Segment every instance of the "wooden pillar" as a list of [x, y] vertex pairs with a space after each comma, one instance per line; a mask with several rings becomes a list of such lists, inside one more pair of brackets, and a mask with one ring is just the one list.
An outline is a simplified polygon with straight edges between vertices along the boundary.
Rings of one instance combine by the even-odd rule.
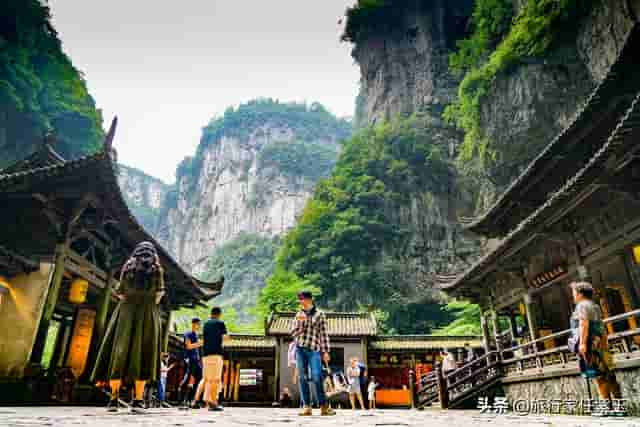
[[415, 354], [411, 354], [411, 368], [409, 378], [410, 384], [411, 404], [411, 408], [416, 408], [416, 380], [417, 376], [416, 367], [416, 359]]
[[276, 341], [275, 358], [275, 363], [274, 386], [274, 402], [279, 402], [279, 391], [280, 369], [280, 365], [281, 339], [277, 337]]
[[163, 352], [168, 352], [169, 343], [169, 339], [171, 331], [171, 326], [173, 322], [174, 313], [171, 309], [170, 311], [169, 309], [166, 322], [163, 332], [162, 346]]
[[241, 364], [237, 362], [236, 366], [235, 375], [234, 385], [233, 396], [233, 401], [235, 402], [239, 401], [239, 397], [240, 377], [240, 370]]
[[516, 316], [513, 311], [510, 311], [509, 314], [508, 319], [509, 327], [511, 335], [512, 340], [516, 341], [515, 340], [517, 336], [517, 327]]
[[[90, 376], [94, 368], [97, 361], [97, 356], [105, 334], [110, 304], [112, 296], [112, 292], [115, 282], [114, 276], [115, 271], [111, 269], [108, 273], [106, 284], [99, 297], [96, 311], [96, 315], [89, 354], [84, 373], [81, 378], [82, 383], [88, 383], [90, 380]], [[110, 265], [110, 256], [107, 254], [107, 265]]]
[[367, 367], [369, 366], [368, 355], [368, 342], [367, 338], [363, 338], [361, 344], [362, 342], [362, 354], [363, 362]]
[[496, 310], [492, 310], [491, 316], [491, 320], [493, 331], [495, 342], [497, 352], [501, 352], [502, 348], [500, 340], [500, 333], [498, 319], [498, 314]]
[[438, 393], [440, 404], [442, 409], [447, 409], [449, 405], [449, 399], [446, 379], [444, 378], [442, 370], [442, 363], [438, 362], [436, 366], [436, 377], [438, 389]]
[[67, 252], [67, 243], [66, 241], [55, 246], [55, 258], [54, 269], [42, 314], [39, 324], [36, 338], [30, 358], [31, 363], [40, 364], [42, 358], [51, 319], [53, 315], [57, 302], [65, 270], [65, 263]]
[[72, 326], [72, 320], [65, 316], [60, 323], [60, 328], [58, 332], [58, 337], [56, 345], [51, 360], [50, 367], [58, 368], [63, 367], [66, 359], [67, 348], [69, 344], [71, 336]]
[[531, 303], [531, 297], [528, 293], [523, 296], [523, 302], [525, 309], [525, 313], [531, 341], [537, 339], [537, 326], [536, 321], [535, 314], [532, 310]]
[[482, 340], [482, 344], [486, 355], [490, 350], [489, 343], [489, 337], [488, 324], [487, 319], [485, 314], [481, 310], [480, 319], [481, 324]]
[[626, 273], [627, 275], [628, 283], [625, 283], [625, 286], [628, 290], [634, 309], [640, 307], [640, 281], [636, 273], [637, 272], [635, 262], [630, 254], [631, 252], [631, 248], [628, 248], [621, 256], [624, 264]]
[[101, 294], [97, 307], [94, 331], [94, 335], [99, 346], [103, 339], [107, 323], [109, 309], [112, 297], [113, 288], [115, 283], [115, 279], [114, 277], [115, 271], [112, 269], [108, 274], [106, 285]]

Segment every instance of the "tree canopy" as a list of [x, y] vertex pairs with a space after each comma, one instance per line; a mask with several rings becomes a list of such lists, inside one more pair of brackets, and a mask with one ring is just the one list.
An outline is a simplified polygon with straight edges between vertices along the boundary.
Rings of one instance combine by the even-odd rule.
[[[288, 233], [278, 254], [276, 272], [270, 279], [264, 292], [268, 293], [271, 287], [281, 286], [280, 279], [294, 277], [322, 290], [321, 303], [335, 310], [353, 310], [359, 307], [381, 308], [390, 314], [389, 327], [405, 331], [423, 332], [447, 317], [437, 304], [432, 307], [425, 307], [420, 300], [412, 303], [396, 301], [396, 294], [413, 285], [402, 281], [399, 263], [383, 260], [383, 252], [400, 247], [408, 236], [407, 230], [390, 220], [385, 212], [409, 201], [410, 194], [428, 190], [436, 194], [445, 192], [451, 177], [449, 166], [432, 140], [415, 119], [398, 119], [362, 130], [344, 143], [343, 150], [331, 177], [319, 183], [302, 213], [296, 226]], [[286, 277], [285, 271], [295, 275]]]
[[36, 0], [9, 0], [0, 3], [0, 127], [5, 131], [0, 134], [0, 146], [3, 150], [3, 158], [0, 162], [0, 167], [26, 156], [33, 150], [34, 143], [49, 131], [55, 134], [57, 142], [56, 150], [66, 157], [73, 157], [94, 151], [99, 147], [103, 138], [102, 117], [87, 89], [85, 80], [61, 49], [61, 43], [52, 25], [49, 7]]

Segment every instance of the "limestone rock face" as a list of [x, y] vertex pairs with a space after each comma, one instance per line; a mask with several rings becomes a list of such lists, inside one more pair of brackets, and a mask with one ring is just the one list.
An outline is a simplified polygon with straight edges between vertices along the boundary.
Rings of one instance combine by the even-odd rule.
[[[425, 118], [425, 128], [433, 134], [433, 143], [448, 147], [452, 168], [457, 174], [446, 197], [436, 196], [419, 188], [411, 196], [411, 203], [389, 207], [390, 216], [413, 234], [403, 254], [420, 254], [412, 257], [397, 254], [393, 257], [405, 265], [407, 271], [421, 271], [422, 277], [416, 283], [428, 282], [433, 273], [462, 270], [483, 251], [479, 240], [463, 234], [458, 225], [460, 216], [472, 216], [488, 208], [499, 194], [550, 140], [569, 123], [591, 91], [604, 76], [622, 47], [625, 36], [638, 16], [638, 1], [626, 2], [603, 0], [596, 3], [590, 14], [577, 23], [575, 34], [554, 45], [541, 58], [533, 58], [504, 73], [497, 76], [481, 105], [481, 128], [497, 150], [497, 163], [486, 172], [487, 178], [466, 177], [454, 160], [464, 136], [442, 121], [441, 114], [445, 106], [455, 99], [460, 81], [448, 71], [448, 57], [455, 47], [456, 40], [464, 37], [474, 2], [456, 1], [403, 2], [403, 19], [395, 23], [392, 30], [363, 33], [355, 43], [353, 56], [361, 68], [361, 90], [357, 105], [357, 123], [369, 124], [401, 114], [417, 113]], [[519, 0], [513, 3], [517, 13], [526, 2]]]
[[[363, 33], [356, 42], [352, 53], [361, 70], [361, 88], [356, 116], [357, 123], [370, 124], [393, 118], [398, 115], [417, 113], [421, 124], [430, 136], [432, 144], [440, 147], [453, 166], [458, 147], [463, 138], [463, 134], [443, 121], [441, 115], [446, 105], [454, 101], [460, 79], [453, 76], [448, 69], [448, 57], [455, 46], [455, 40], [462, 36], [472, 9], [473, 1], [457, 0], [453, 1], [405, 2], [403, 15], [390, 31]], [[407, 231], [407, 238], [402, 245], [388, 249], [379, 262], [381, 270], [387, 264], [400, 265], [404, 276], [395, 282], [408, 284], [397, 291], [413, 302], [429, 299], [439, 299], [433, 288], [438, 275], [445, 272], [461, 270], [480, 253], [478, 240], [462, 233], [457, 218], [473, 211], [474, 201], [463, 185], [452, 177], [445, 194], [435, 194], [423, 188], [416, 188], [408, 196], [408, 201], [395, 203], [387, 208], [387, 214], [391, 221]]]
[[427, 109], [439, 110], [455, 98], [458, 81], [448, 71], [448, 56], [455, 45], [455, 41], [463, 34], [473, 6], [473, 0], [404, 1], [402, 18], [392, 31], [366, 33], [356, 42], [352, 55], [361, 68], [361, 105], [358, 112], [358, 121], [362, 123], [370, 123], [394, 117], [399, 114], [410, 113]]
[[623, 2], [612, 0], [603, 0], [595, 3], [594, 10], [579, 23], [575, 36], [556, 44], [542, 57], [534, 58], [512, 70], [499, 76], [482, 102], [481, 113], [482, 129], [497, 151], [497, 163], [486, 172], [492, 179], [483, 184], [477, 211], [485, 210], [494, 199], [549, 142], [569, 124], [590, 93], [604, 77], [617, 56], [635, 19], [631, 9]]
[[[196, 274], [205, 272], [206, 262], [216, 248], [243, 233], [272, 237], [280, 235], [294, 225], [313, 189], [316, 182], [305, 177], [292, 175], [272, 167], [260, 167], [259, 154], [263, 148], [273, 142], [293, 141], [297, 136], [293, 129], [266, 122], [257, 129], [253, 129], [247, 139], [224, 135], [216, 141], [212, 141], [201, 153], [202, 163], [192, 174], [178, 175], [176, 189], [168, 197], [160, 218], [160, 226], [157, 233], [161, 243], [187, 268]], [[337, 156], [339, 147], [337, 138], [328, 137], [313, 142], [332, 147]]]
[[157, 221], [161, 206], [169, 189], [169, 185], [158, 179], [150, 176], [134, 168], [129, 167], [122, 165], [118, 165], [118, 181], [123, 195], [131, 211], [148, 232], [154, 235], [156, 231]]

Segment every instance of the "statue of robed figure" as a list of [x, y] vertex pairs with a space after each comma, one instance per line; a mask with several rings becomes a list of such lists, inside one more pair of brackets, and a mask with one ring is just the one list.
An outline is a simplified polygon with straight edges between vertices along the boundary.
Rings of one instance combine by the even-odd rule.
[[137, 245], [129, 259], [122, 268], [119, 285], [115, 290], [119, 301], [114, 311], [99, 349], [97, 360], [92, 376], [93, 381], [109, 381], [112, 393], [111, 400], [108, 406], [109, 411], [117, 411], [119, 391], [123, 380], [135, 383], [135, 399], [133, 403], [134, 410], [144, 411], [143, 397], [146, 381], [157, 381], [159, 377], [161, 344], [161, 326], [159, 304], [165, 291], [163, 272], [155, 246], [149, 242], [142, 242]]

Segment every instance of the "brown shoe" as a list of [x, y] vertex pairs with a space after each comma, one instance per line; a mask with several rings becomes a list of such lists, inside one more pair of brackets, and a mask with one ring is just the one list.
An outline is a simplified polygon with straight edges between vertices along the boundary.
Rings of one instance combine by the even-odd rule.
[[331, 416], [336, 415], [336, 413], [329, 405], [325, 404], [326, 405], [321, 406], [321, 416]]
[[307, 406], [305, 406], [302, 411], [302, 412], [299, 413], [299, 416], [312, 416], [312, 408]]

